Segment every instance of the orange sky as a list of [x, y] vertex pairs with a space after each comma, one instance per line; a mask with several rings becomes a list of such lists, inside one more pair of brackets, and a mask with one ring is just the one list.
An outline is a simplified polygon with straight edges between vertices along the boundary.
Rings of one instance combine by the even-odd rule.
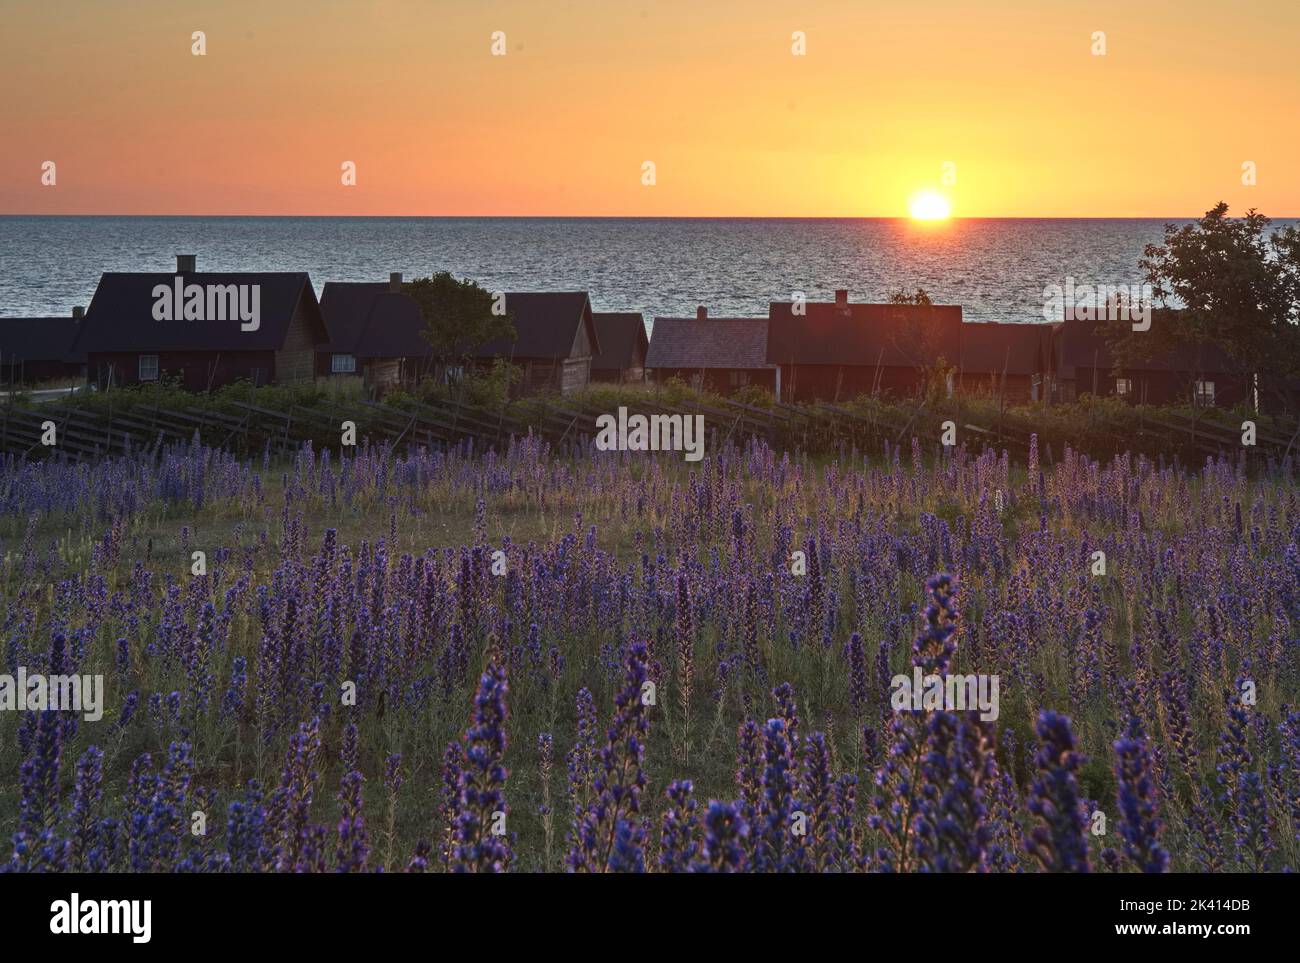
[[[1251, 205], [1274, 217], [1300, 215], [1300, 4], [1292, 0], [1105, 0], [878, 0], [640, 0], [272, 0], [177, 3], [172, 0], [5, 0], [0, 47], [0, 213], [765, 216], [891, 216], [904, 214], [915, 191], [940, 185], [944, 161], [956, 164], [957, 185], [945, 188], [957, 216], [1196, 216], [1222, 198], [1237, 212]], [[340, 164], [357, 163], [357, 187], [340, 184]], [[491, 56], [491, 34], [506, 32], [508, 55]], [[41, 186], [41, 164], [57, 163], [57, 186]], [[194, 30], [206, 31], [207, 56], [190, 54]], [[807, 35], [807, 55], [791, 55], [791, 33]], [[641, 185], [641, 164], [656, 163], [656, 186]], [[1243, 161], [1256, 164], [1257, 186], [1241, 184]], [[1096, 30], [1106, 31], [1106, 56], [1090, 53]]]

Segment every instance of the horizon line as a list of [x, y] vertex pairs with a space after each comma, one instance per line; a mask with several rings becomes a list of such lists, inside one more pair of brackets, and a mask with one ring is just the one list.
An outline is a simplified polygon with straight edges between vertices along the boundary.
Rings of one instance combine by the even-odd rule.
[[[766, 221], [779, 220], [802, 221], [908, 221], [935, 227], [952, 221], [1115, 220], [1195, 220], [1205, 216], [1206, 211], [1199, 214], [1093, 215], [954, 215], [938, 221], [919, 221], [907, 214], [893, 215], [738, 215], [716, 214], [689, 215], [591, 214], [352, 214], [328, 213], [324, 214], [278, 213], [263, 214], [199, 213], [64, 213], [0, 213], [0, 219], [31, 218], [196, 218], [262, 219], [283, 218], [314, 219], [416, 219], [585, 220], [739, 220]], [[1270, 220], [1300, 220], [1300, 213], [1292, 214], [1264, 214]]]

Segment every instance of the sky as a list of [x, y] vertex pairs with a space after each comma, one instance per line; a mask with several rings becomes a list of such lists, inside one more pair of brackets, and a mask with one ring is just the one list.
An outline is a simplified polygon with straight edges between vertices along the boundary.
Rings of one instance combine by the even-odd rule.
[[[981, 0], [475, 0], [199, 0], [0, 0], [0, 214], [467, 215], [851, 217], [906, 215], [918, 191], [938, 190], [958, 217], [1196, 217], [1220, 200], [1277, 217], [1300, 216], [1300, 4], [1293, 0]], [[355, 185], [344, 185], [344, 163], [355, 163]], [[195, 30], [204, 34], [205, 54], [193, 54]]]

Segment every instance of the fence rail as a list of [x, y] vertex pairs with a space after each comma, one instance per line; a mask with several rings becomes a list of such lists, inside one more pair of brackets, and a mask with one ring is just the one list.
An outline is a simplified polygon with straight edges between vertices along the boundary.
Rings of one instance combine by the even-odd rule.
[[[86, 460], [150, 449], [162, 444], [198, 442], [244, 454], [297, 452], [304, 443], [338, 449], [345, 421], [354, 424], [356, 441], [428, 448], [486, 450], [528, 435], [543, 438], [562, 451], [588, 445], [597, 435], [597, 419], [608, 412], [585, 400], [532, 398], [501, 409], [480, 408], [456, 401], [385, 403], [370, 401], [344, 402], [328, 399], [279, 411], [244, 402], [229, 402], [223, 411], [190, 406], [178, 410], [140, 403], [123, 409], [81, 407], [51, 403], [31, 408], [0, 404], [0, 453], [32, 458], [52, 456]], [[927, 449], [937, 446], [945, 414], [918, 402], [855, 409], [842, 404], [756, 406], [725, 398], [708, 403], [690, 398], [671, 403], [659, 399], [627, 405], [629, 413], [703, 416], [709, 445], [759, 438], [775, 448], [813, 452], [876, 452], [920, 438]], [[1142, 415], [1137, 427], [1117, 431], [1101, 422], [1088, 428], [1094, 457], [1129, 451], [1198, 461], [1207, 456], [1242, 454], [1258, 463], [1300, 453], [1300, 425], [1274, 419], [1257, 430], [1254, 448], [1241, 447], [1241, 425], [1229, 423], [1225, 412], [1211, 411], [1194, 416], [1171, 410]], [[998, 413], [977, 417], [967, 414], [957, 419], [958, 439], [971, 448], [993, 447], [1022, 457], [1029, 450], [1032, 431]], [[46, 445], [48, 423], [54, 422], [56, 445]]]

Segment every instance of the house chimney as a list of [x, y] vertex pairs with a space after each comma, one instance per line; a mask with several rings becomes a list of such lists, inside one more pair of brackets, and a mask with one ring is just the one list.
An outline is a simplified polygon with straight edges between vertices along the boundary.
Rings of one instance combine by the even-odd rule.
[[400, 293], [403, 281], [403, 276], [401, 272], [390, 272], [389, 287], [391, 293]]
[[181, 274], [194, 273], [196, 270], [196, 255], [192, 254], [176, 254], [176, 273]]
[[836, 289], [835, 294], [835, 304], [837, 308], [842, 311], [848, 309], [848, 293], [847, 289]]
[[84, 306], [74, 306], [72, 309], [72, 318], [75, 320], [81, 320], [84, 316]]
[[697, 307], [696, 316], [696, 321], [702, 321], [707, 320], [708, 310], [706, 306], [701, 305]]

